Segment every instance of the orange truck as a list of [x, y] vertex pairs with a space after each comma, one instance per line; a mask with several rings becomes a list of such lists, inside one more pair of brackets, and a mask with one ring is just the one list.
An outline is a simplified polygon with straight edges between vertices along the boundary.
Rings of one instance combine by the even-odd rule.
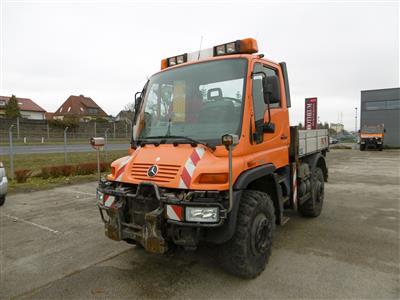
[[254, 278], [264, 270], [270, 256], [275, 226], [287, 223], [287, 210], [298, 210], [301, 215], [307, 217], [317, 217], [321, 213], [324, 197], [324, 183], [329, 178], [325, 157], [328, 150], [328, 132], [324, 130], [300, 130], [289, 125], [289, 109], [291, 105], [287, 70], [285, 62], [277, 63], [265, 59], [263, 54], [259, 54], [256, 40], [249, 38], [224, 44], [196, 52], [178, 55], [162, 60], [161, 70], [150, 78], [141, 92], [136, 93], [132, 140], [129, 155], [112, 162], [110, 174], [98, 184], [97, 195], [101, 217], [105, 225], [105, 235], [111, 239], [134, 244], [154, 253], [164, 253], [178, 247], [193, 251], [201, 243], [215, 244], [222, 267], [232, 274], [246, 278]]
[[386, 131], [383, 124], [378, 124], [380, 125], [364, 125], [359, 131], [360, 147], [360, 151], [363, 151], [367, 149], [372, 148], [382, 151], [383, 150], [384, 140], [384, 136]]

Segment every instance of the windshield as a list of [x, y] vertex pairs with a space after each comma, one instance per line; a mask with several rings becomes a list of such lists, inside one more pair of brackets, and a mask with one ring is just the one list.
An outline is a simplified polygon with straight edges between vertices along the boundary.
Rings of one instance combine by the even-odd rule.
[[247, 59], [225, 59], [216, 61], [202, 63], [181, 67], [156, 74], [149, 81], [134, 131], [134, 139], [139, 140], [159, 136], [183, 136], [212, 143], [219, 143], [222, 135], [229, 133], [240, 134], [241, 126], [241, 121], [247, 65]]
[[361, 130], [362, 133], [373, 134], [378, 134], [383, 133], [384, 127], [380, 125], [364, 125]]

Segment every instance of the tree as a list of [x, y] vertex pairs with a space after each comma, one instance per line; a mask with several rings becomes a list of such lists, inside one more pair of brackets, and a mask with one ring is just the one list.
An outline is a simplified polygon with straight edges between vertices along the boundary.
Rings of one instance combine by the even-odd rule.
[[134, 102], [129, 102], [129, 103], [125, 105], [123, 109], [125, 110], [123, 111], [128, 111], [133, 112], [135, 110], [135, 106]]
[[21, 117], [20, 109], [18, 103], [17, 99], [15, 95], [12, 95], [5, 107], [5, 115], [7, 118], [14, 119]]

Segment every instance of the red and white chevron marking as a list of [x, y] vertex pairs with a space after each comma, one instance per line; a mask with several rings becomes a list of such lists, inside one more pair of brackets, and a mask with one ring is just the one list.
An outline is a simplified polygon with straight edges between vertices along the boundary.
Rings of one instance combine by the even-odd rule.
[[121, 162], [116, 171], [115, 176], [115, 181], [121, 181], [122, 178], [126, 167], [131, 158], [131, 156], [127, 156], [122, 158], [121, 157]]
[[178, 205], [167, 205], [167, 218], [173, 220], [179, 221], [183, 221], [183, 207]]
[[110, 195], [104, 195], [103, 198], [103, 205], [106, 207], [113, 208], [115, 205], [115, 197]]
[[191, 181], [195, 170], [197, 165], [203, 156], [205, 151], [203, 148], [195, 148], [190, 156], [186, 162], [182, 171], [182, 172], [179, 184], [179, 188], [188, 189], [190, 186]]

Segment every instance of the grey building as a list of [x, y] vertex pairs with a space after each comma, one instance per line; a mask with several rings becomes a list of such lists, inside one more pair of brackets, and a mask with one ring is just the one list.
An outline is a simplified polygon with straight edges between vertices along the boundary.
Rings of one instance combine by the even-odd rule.
[[387, 88], [389, 89], [366, 90], [361, 92], [361, 109], [360, 128], [364, 125], [371, 125], [384, 124], [386, 131], [384, 145], [395, 147], [400, 147], [400, 88]]

